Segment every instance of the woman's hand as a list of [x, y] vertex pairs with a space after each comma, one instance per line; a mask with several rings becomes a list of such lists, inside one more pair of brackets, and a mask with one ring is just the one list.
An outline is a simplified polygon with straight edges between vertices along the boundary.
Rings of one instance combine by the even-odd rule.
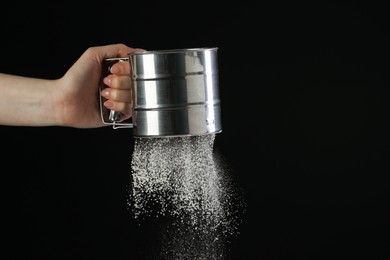
[[[129, 52], [140, 51], [144, 49], [135, 49], [122, 44], [113, 44], [104, 46], [92, 47], [85, 51], [84, 53], [60, 80], [61, 90], [58, 91], [61, 101], [63, 109], [62, 118], [60, 125], [64, 125], [81, 128], [99, 127], [104, 125], [101, 118], [99, 104], [97, 95], [101, 78], [101, 73], [102, 63], [106, 58], [127, 57]], [[104, 104], [106, 108], [123, 113], [123, 119], [131, 117], [132, 100], [131, 99], [131, 89], [130, 70], [128, 62], [119, 62], [111, 67], [112, 74], [104, 78], [104, 83], [109, 87], [103, 90], [102, 94], [107, 100]]]

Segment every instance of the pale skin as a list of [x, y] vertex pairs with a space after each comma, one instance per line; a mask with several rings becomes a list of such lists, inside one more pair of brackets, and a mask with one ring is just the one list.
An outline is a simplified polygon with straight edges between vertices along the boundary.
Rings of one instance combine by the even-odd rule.
[[[17, 126], [58, 126], [80, 128], [95, 128], [105, 126], [101, 118], [98, 95], [99, 84], [101, 77], [102, 61], [107, 58], [127, 57], [128, 52], [143, 51], [143, 49], [129, 47], [123, 44], [114, 44], [110, 45], [89, 47], [61, 78], [55, 79], [41, 79], [0, 73], [0, 90], [2, 98], [0, 105], [0, 125]], [[111, 75], [104, 78], [104, 83], [109, 87], [103, 90], [102, 95], [108, 100], [103, 104], [106, 108], [123, 113], [123, 120], [131, 117], [131, 94], [130, 67], [128, 62], [119, 62], [111, 67]]]

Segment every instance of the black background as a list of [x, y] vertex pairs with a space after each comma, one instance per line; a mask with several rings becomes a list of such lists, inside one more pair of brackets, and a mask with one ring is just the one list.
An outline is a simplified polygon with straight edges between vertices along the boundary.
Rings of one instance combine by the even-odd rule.
[[[71, 3], [63, 1], [19, 3], [14, 1], [1, 8], [1, 72], [36, 77], [53, 79], [62, 76], [88, 47], [119, 42], [149, 50], [194, 47], [218, 47], [223, 130], [216, 138], [215, 147], [227, 161], [238, 187], [242, 188], [247, 209], [240, 227], [240, 235], [232, 240], [229, 250], [232, 259], [388, 259], [388, 202], [387, 198], [389, 166], [389, 46], [388, 14], [384, 5], [369, 1], [314, 1], [308, 2], [284, 1], [240, 1], [236, 2], [184, 1], [180, 3], [140, 1], [113, 1], [105, 3]], [[1, 126], [2, 168], [2, 235], [7, 249], [2, 259], [98, 259], [147, 259], [146, 255], [158, 245], [158, 226], [139, 227], [132, 221], [126, 202], [131, 172], [130, 164], [134, 141], [131, 129], [75, 129], [56, 127], [33, 128]]]

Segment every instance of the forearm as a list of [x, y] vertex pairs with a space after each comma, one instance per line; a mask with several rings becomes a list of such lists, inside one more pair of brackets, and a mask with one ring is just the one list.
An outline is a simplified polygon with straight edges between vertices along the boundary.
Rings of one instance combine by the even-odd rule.
[[3, 74], [0, 73], [0, 90], [1, 94], [0, 107], [0, 125], [21, 126], [47, 126], [56, 124], [56, 111], [54, 111], [55, 107], [53, 104], [53, 100], [50, 98], [52, 86], [55, 80], [36, 79], [27, 77]]

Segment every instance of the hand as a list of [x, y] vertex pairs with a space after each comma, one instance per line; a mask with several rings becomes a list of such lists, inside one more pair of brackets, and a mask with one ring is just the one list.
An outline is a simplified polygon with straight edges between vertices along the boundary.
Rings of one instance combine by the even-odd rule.
[[[135, 49], [122, 44], [109, 45], [96, 47], [92, 47], [86, 50], [76, 63], [68, 70], [64, 77], [60, 79], [62, 88], [61, 96], [63, 105], [63, 125], [65, 125], [82, 128], [98, 127], [104, 125], [101, 119], [99, 104], [97, 95], [101, 72], [102, 63], [104, 59], [116, 57], [127, 57], [128, 52], [143, 51], [143, 49]], [[112, 74], [104, 79], [105, 84], [110, 87], [106, 89], [102, 92], [103, 96], [108, 99], [104, 104], [107, 108], [123, 113], [125, 118], [129, 118], [131, 115], [131, 86], [129, 74], [130, 72], [129, 64], [125, 62], [121, 62], [112, 67]]]

